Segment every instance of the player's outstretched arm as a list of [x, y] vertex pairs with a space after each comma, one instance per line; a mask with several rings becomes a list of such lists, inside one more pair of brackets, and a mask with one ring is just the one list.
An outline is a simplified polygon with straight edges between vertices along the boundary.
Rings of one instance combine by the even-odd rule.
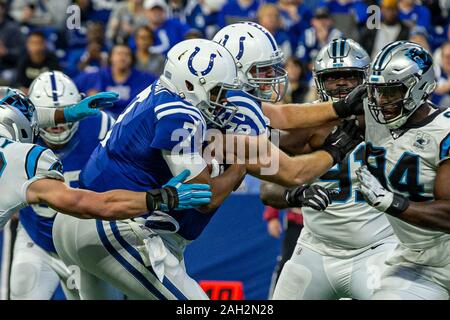
[[319, 126], [339, 118], [345, 118], [351, 115], [360, 115], [364, 113], [363, 108], [363, 99], [366, 94], [366, 89], [365, 85], [360, 85], [347, 95], [345, 99], [335, 102], [310, 103], [302, 104], [295, 104], [275, 105], [264, 103], [262, 107], [265, 115], [269, 118], [271, 127], [278, 129], [309, 128], [310, 127]]
[[358, 178], [360, 182], [360, 189], [369, 204], [381, 211], [385, 212], [397, 218], [417, 226], [440, 231], [450, 233], [450, 160], [446, 160], [438, 167], [434, 188], [434, 192], [435, 200], [427, 202], [414, 202], [399, 194], [391, 192], [385, 189], [371, 173], [364, 167], [357, 172]]
[[[252, 137], [243, 136], [239, 139], [245, 139], [249, 149], [257, 149], [257, 152], [248, 152], [249, 158], [245, 159], [247, 164], [247, 172], [263, 180], [276, 183], [285, 186], [296, 186], [311, 182], [328, 171], [333, 165], [342, 161], [348, 153], [362, 141], [362, 133], [355, 120], [345, 120], [331, 132], [325, 140], [320, 150], [307, 154], [291, 157], [282, 151], [272, 143], [264, 136]], [[252, 154], [257, 156], [251, 157]]]
[[52, 127], [57, 124], [78, 121], [90, 116], [94, 116], [100, 114], [100, 109], [112, 107], [114, 102], [118, 100], [118, 94], [113, 92], [102, 92], [85, 98], [75, 105], [74, 106], [62, 109], [46, 108], [37, 108], [38, 116], [39, 126], [43, 128], [48, 127]]
[[102, 193], [98, 193], [85, 190], [71, 188], [65, 185], [62, 181], [53, 179], [42, 179], [34, 182], [27, 188], [27, 203], [32, 204], [45, 203], [57, 211], [81, 218], [94, 218], [106, 220], [116, 220], [132, 218], [140, 215], [146, 212], [152, 212], [156, 210], [161, 210], [166, 211], [171, 210], [196, 208], [203, 205], [208, 204], [211, 198], [211, 193], [208, 185], [202, 184], [184, 184], [185, 179], [189, 176], [190, 172], [185, 170], [177, 176], [173, 178], [161, 189], [156, 189], [145, 192], [134, 192], [126, 190], [114, 190]]

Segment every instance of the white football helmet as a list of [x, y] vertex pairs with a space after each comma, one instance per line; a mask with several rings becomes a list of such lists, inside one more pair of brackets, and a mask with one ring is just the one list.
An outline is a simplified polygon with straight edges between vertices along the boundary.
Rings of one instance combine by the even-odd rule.
[[24, 93], [19, 90], [13, 89], [9, 87], [0, 87], [0, 135], [11, 140], [24, 143], [34, 143], [37, 139], [39, 131], [38, 130], [37, 113], [35, 112], [35, 108], [33, 104]]
[[256, 23], [252, 22], [239, 22], [225, 27], [218, 31], [213, 40], [227, 48], [232, 54], [236, 61], [240, 81], [244, 83], [244, 90], [253, 97], [261, 101], [265, 101], [274, 103], [280, 101], [285, 95], [287, 88], [288, 79], [286, 70], [280, 66], [283, 61], [283, 53], [279, 48], [274, 38], [267, 29]]
[[236, 106], [227, 102], [226, 98], [228, 90], [238, 90], [242, 89], [238, 79], [236, 67], [234, 60], [229, 51], [222, 46], [212, 41], [203, 39], [191, 39], [176, 44], [168, 53], [163, 73], [160, 77], [161, 84], [170, 90], [200, 109], [206, 120], [211, 123], [222, 128], [225, 127], [234, 116], [237, 110]]
[[[66, 75], [59, 71], [50, 71], [40, 74], [32, 83], [29, 92], [29, 97], [37, 109], [38, 108], [66, 108], [78, 103], [82, 98], [74, 82]], [[52, 128], [40, 128], [40, 135], [43, 140], [53, 145], [63, 145], [68, 143], [78, 129], [78, 122], [72, 123], [60, 124]]]

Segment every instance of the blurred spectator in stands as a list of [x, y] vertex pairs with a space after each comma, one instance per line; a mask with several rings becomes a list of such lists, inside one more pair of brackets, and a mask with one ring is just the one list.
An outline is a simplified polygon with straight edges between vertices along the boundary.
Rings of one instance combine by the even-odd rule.
[[[204, 30], [201, 30], [207, 39], [211, 39], [218, 30], [219, 28], [219, 18], [221, 15], [222, 7], [226, 4], [227, 0], [198, 0], [201, 8], [201, 14], [205, 20], [205, 26]], [[197, 24], [197, 28], [199, 28]]]
[[54, 22], [52, 15], [49, 11], [47, 1], [37, 0], [13, 0], [11, 4], [9, 13], [18, 23], [29, 26], [47, 26]]
[[[111, 91], [119, 93], [119, 101], [115, 103], [114, 107], [104, 110], [116, 119], [133, 98], [156, 79], [155, 75], [141, 72], [134, 68], [134, 57], [131, 50], [127, 45], [121, 44], [116, 44], [111, 49], [109, 57], [109, 66], [105, 67], [94, 73], [86, 73], [81, 76], [81, 79], [86, 80], [86, 74], [90, 83], [93, 83], [92, 88], [87, 88], [82, 85], [81, 90], [90, 94], [103, 91]], [[78, 85], [80, 81], [80, 77], [78, 77], [75, 82]]]
[[17, 71], [16, 86], [18, 87], [26, 93], [31, 82], [41, 73], [50, 70], [60, 70], [60, 66], [57, 58], [53, 53], [48, 51], [46, 45], [44, 34], [40, 32], [36, 31], [29, 34], [26, 40], [26, 54], [18, 63]]
[[147, 24], [147, 20], [143, 4], [144, 0], [130, 0], [117, 3], [109, 18], [106, 35], [107, 39], [110, 43], [125, 43], [129, 36], [133, 34], [138, 26]]
[[88, 43], [86, 50], [80, 58], [78, 66], [78, 70], [81, 72], [92, 72], [97, 70], [102, 67], [107, 65], [107, 52], [103, 51], [103, 46], [101, 42], [93, 40]]
[[14, 21], [8, 17], [6, 0], [1, 0], [0, 3], [0, 85], [7, 85], [12, 81], [15, 75], [15, 68], [21, 53], [24, 51], [25, 36], [20, 32], [20, 26]]
[[305, 31], [301, 36], [295, 54], [300, 60], [308, 65], [308, 69], [311, 70], [311, 63], [315, 58], [320, 49], [334, 39], [342, 37], [342, 32], [334, 27], [329, 11], [323, 7], [316, 10], [314, 17], [311, 21], [312, 27], [305, 30]]
[[296, 48], [298, 44], [298, 40], [305, 30], [310, 27], [310, 21], [313, 16], [311, 11], [305, 5], [302, 0], [279, 0], [278, 5], [282, 22], [282, 25], [284, 29], [288, 34], [290, 38], [292, 48]]
[[284, 98], [284, 103], [302, 103], [306, 102], [305, 99], [309, 89], [309, 85], [305, 78], [305, 74], [304, 70], [305, 68], [300, 60], [295, 57], [290, 57], [286, 60], [285, 67], [288, 74], [288, 79], [289, 83], [286, 94]]
[[258, 8], [259, 8], [260, 2], [259, 0], [229, 0], [224, 6], [221, 11], [218, 17], [218, 24], [221, 28], [227, 25], [241, 21], [255, 21]]
[[330, 13], [331, 16], [337, 29], [343, 32], [345, 37], [355, 39], [357, 42], [359, 39], [359, 35], [358, 31], [359, 27], [364, 27], [368, 16], [367, 11], [367, 6], [365, 2], [361, 0], [323, 0], [319, 3], [318, 7], [326, 7]]
[[[278, 262], [274, 270], [271, 281], [268, 298], [271, 299], [278, 279], [283, 268], [286, 262], [291, 258], [302, 229], [303, 227], [303, 217], [300, 209], [296, 208], [288, 209], [286, 214], [284, 216], [284, 221], [282, 225], [280, 218], [280, 210], [267, 206], [266, 206], [263, 214], [263, 218], [267, 223], [267, 231], [269, 235], [279, 239], [284, 229], [284, 238], [282, 244], [281, 252], [278, 258]], [[263, 182], [261, 186], [262, 188], [267, 183]]]
[[381, 21], [379, 29], [365, 29], [361, 36], [360, 43], [373, 59], [376, 55], [386, 45], [392, 42], [400, 40], [406, 40], [409, 38], [410, 28], [401, 22], [398, 15], [397, 0], [382, 0], [381, 7]]
[[136, 69], [144, 72], [148, 72], [156, 75], [160, 75], [163, 70], [165, 61], [165, 57], [161, 54], [155, 53], [151, 53], [149, 49], [153, 45], [154, 41], [153, 34], [151, 30], [148, 26], [141, 26], [136, 30], [135, 37], [136, 49], [135, 53]]
[[282, 51], [285, 57], [291, 56], [292, 50], [290, 40], [288, 35], [281, 27], [281, 23], [282, 23], [279, 10], [276, 5], [272, 4], [266, 4], [259, 7], [257, 14], [257, 22], [267, 29], [270, 33], [274, 36], [275, 40]]
[[431, 31], [431, 21], [430, 12], [428, 8], [422, 5], [418, 4], [416, 0], [398, 0], [399, 17], [400, 21], [401, 21], [410, 28], [412, 28], [416, 26], [420, 26], [424, 27], [427, 31]]
[[411, 29], [410, 33], [409, 40], [416, 43], [420, 45], [428, 51], [432, 52], [431, 51], [430, 45], [428, 41], [429, 34], [425, 28], [420, 26], [417, 26]]
[[82, 34], [75, 35], [75, 32], [70, 34], [75, 37], [71, 39], [70, 47], [68, 44], [66, 51], [66, 55], [63, 63], [66, 74], [72, 77], [76, 76], [79, 72], [88, 71], [95, 71], [105, 63], [105, 57], [107, 57], [107, 48], [105, 42], [105, 30], [103, 24], [99, 22], [88, 22], [83, 29]]
[[433, 95], [432, 100], [435, 103], [444, 106], [450, 106], [450, 42], [445, 42], [441, 47], [440, 51], [441, 59], [441, 65], [437, 68], [436, 72], [437, 82], [437, 87]]
[[172, 46], [183, 40], [186, 34], [189, 30], [188, 26], [182, 23], [176, 18], [168, 19], [168, 11], [169, 9], [166, 3], [162, 0], [145, 0], [144, 5], [147, 18], [147, 24], [153, 32], [155, 40], [154, 44], [151, 48], [152, 53], [166, 54]]

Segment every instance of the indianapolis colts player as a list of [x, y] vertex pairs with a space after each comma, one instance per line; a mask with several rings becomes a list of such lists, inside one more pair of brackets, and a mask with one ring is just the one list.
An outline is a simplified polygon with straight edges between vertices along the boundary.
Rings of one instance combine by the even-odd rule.
[[[354, 189], [357, 182], [356, 171], [363, 163], [365, 151], [365, 144], [361, 143], [342, 160], [312, 184], [313, 188], [317, 186], [339, 190], [338, 194], [333, 196], [333, 201], [322, 213], [310, 207], [303, 207], [304, 226], [291, 259], [284, 266], [274, 292], [273, 299], [337, 299], [342, 298], [369, 299], [377, 287], [386, 257], [393, 249], [397, 243], [391, 227], [384, 214], [365, 203], [361, 193]], [[329, 101], [338, 101], [344, 98], [357, 86], [365, 81], [370, 62], [369, 56], [359, 44], [349, 39], [335, 39], [319, 51], [314, 64], [314, 77], [320, 102]], [[308, 129], [289, 130], [281, 136], [281, 148], [295, 154], [300, 154], [320, 144], [332, 128], [332, 124]], [[290, 190], [271, 184], [262, 184], [261, 197], [265, 203], [277, 207], [299, 207], [303, 204], [293, 195], [308, 192], [304, 186]]]
[[[258, 150], [256, 158], [246, 158], [248, 172], [262, 179], [279, 183], [286, 186], [295, 186], [312, 180], [324, 173], [335, 163], [358, 143], [358, 138], [350, 137], [340, 130], [330, 137], [320, 149], [306, 155], [290, 157], [269, 141], [267, 129], [268, 122], [261, 109], [261, 102], [279, 102], [283, 97], [287, 88], [287, 73], [280, 65], [283, 60], [283, 55], [271, 33], [260, 25], [253, 22], [240, 22], [222, 28], [215, 36], [213, 40], [228, 49], [235, 58], [239, 78], [244, 85], [242, 91], [233, 91], [228, 94], [227, 100], [237, 107], [236, 114], [226, 127], [228, 133], [248, 135], [235, 138], [243, 140], [250, 150]], [[273, 164], [273, 158], [280, 163], [277, 170], [270, 174], [263, 172], [264, 164]], [[244, 121], [249, 118], [255, 119], [252, 123], [258, 123], [257, 127], [250, 127]], [[316, 196], [324, 198], [324, 201], [330, 201], [325, 194], [318, 192]], [[261, 152], [263, 148], [268, 152]]]
[[398, 41], [384, 47], [371, 64], [368, 81], [368, 98], [365, 107], [366, 137], [366, 166], [357, 171], [361, 190], [370, 205], [385, 213], [400, 241], [391, 258], [387, 260], [388, 268], [382, 276], [380, 288], [375, 291], [373, 299], [449, 299], [450, 283], [450, 108], [434, 106], [427, 98], [433, 93], [436, 86], [432, 57], [425, 49], [414, 43], [406, 41]]
[[64, 184], [64, 178], [61, 163], [51, 150], [34, 144], [39, 132], [37, 124], [35, 108], [31, 101], [25, 96], [14, 90], [8, 89], [6, 94], [0, 102], [0, 227], [1, 229], [15, 212], [29, 205], [38, 204], [46, 204], [58, 211], [84, 219], [93, 218], [110, 220], [132, 218], [146, 212], [163, 209], [167, 210], [177, 208], [194, 208], [209, 202], [210, 198], [209, 187], [203, 184], [192, 184], [188, 185], [181, 183], [188, 177], [188, 171], [168, 182], [162, 189], [143, 192], [135, 192], [124, 190], [114, 190], [107, 192], [99, 193], [71, 188]]
[[[54, 247], [52, 237], [52, 228], [54, 219], [57, 212], [46, 205], [42, 204], [27, 207], [21, 210], [19, 216], [20, 222], [14, 247], [10, 281], [10, 298], [21, 300], [27, 299], [48, 300], [53, 296], [60, 282], [66, 296], [75, 299], [78, 294], [76, 290], [69, 290], [67, 286], [71, 273], [58, 256]], [[47, 128], [40, 128], [40, 138], [37, 145], [51, 149], [62, 163], [65, 181], [70, 187], [78, 188], [79, 173], [86, 163], [90, 155], [99, 142], [104, 139], [114, 120], [101, 110], [98, 115], [87, 118], [78, 122], [67, 123]], [[44, 108], [65, 109], [78, 104], [81, 100], [81, 96], [74, 82], [62, 72], [55, 71], [41, 73], [31, 84], [29, 92], [29, 98], [38, 110]]]
[[[218, 207], [245, 175], [245, 166], [237, 164], [230, 165], [223, 174], [211, 178], [209, 168], [200, 154], [207, 127], [204, 114], [217, 115], [225, 108], [227, 91], [240, 89], [235, 63], [230, 53], [223, 46], [208, 40], [196, 39], [180, 42], [169, 51], [163, 73], [159, 79], [139, 94], [119, 117], [104, 141], [96, 148], [80, 176], [80, 183], [83, 188], [97, 191], [124, 188], [137, 191], [160, 187], [164, 181], [186, 169], [190, 170], [189, 182], [200, 182], [210, 184], [212, 191], [211, 202], [199, 210], [170, 211], [166, 214], [156, 212], [138, 219], [107, 223], [75, 219], [61, 215], [57, 215], [53, 229], [55, 247], [62, 260], [69, 265], [78, 265], [81, 269], [80, 295], [82, 299], [95, 299], [110, 298], [99, 283], [108, 282], [132, 299], [207, 299], [206, 295], [197, 283], [187, 275], [184, 265], [183, 254], [185, 246], [200, 235]], [[232, 118], [233, 113], [221, 120], [223, 126]]]

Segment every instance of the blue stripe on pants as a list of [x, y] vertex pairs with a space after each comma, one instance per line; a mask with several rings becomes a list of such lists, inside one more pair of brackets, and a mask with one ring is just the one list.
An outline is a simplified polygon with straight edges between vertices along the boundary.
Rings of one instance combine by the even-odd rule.
[[[110, 224], [113, 234], [116, 239], [122, 247], [140, 263], [149, 270], [152, 274], [156, 275], [151, 267], [146, 267], [138, 251], [132, 246], [121, 236], [115, 221], [111, 221]], [[188, 300], [188, 298], [182, 294], [180, 290], [172, 283], [170, 281], [168, 278], [164, 277], [162, 284], [179, 300]]]
[[148, 279], [133, 266], [123, 257], [120, 254], [113, 246], [109, 241], [106, 234], [101, 220], [96, 220], [97, 230], [103, 245], [110, 254], [129, 272], [150, 292], [156, 297], [161, 300], [167, 300], [167, 298], [158, 291]]

